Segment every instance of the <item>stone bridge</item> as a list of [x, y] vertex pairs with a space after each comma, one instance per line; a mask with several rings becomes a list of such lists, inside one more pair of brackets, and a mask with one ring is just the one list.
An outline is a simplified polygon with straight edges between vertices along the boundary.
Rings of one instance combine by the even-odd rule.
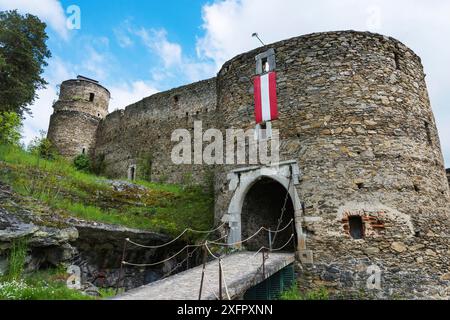
[[[222, 259], [223, 278], [222, 287], [223, 299], [227, 299], [227, 289], [231, 299], [238, 299], [242, 298], [245, 292], [294, 262], [295, 258], [294, 253], [269, 253], [264, 265], [264, 276], [262, 270], [262, 264], [263, 262], [262, 253], [248, 252], [244, 251], [227, 256]], [[199, 266], [169, 277], [129, 291], [114, 298], [116, 300], [198, 300], [203, 266]], [[206, 264], [204, 281], [201, 300], [211, 300], [218, 299], [219, 293], [219, 263], [217, 259]]]

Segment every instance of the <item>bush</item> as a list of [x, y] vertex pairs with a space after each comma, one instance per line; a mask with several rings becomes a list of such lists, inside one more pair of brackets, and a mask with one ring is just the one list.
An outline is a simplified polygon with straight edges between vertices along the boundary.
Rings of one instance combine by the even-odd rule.
[[80, 171], [84, 171], [87, 172], [89, 171], [91, 166], [89, 157], [84, 154], [80, 154], [74, 159], [73, 163], [76, 169]]
[[40, 131], [40, 135], [39, 137], [35, 137], [30, 143], [28, 147], [29, 152], [38, 156], [41, 158], [48, 160], [53, 160], [57, 157], [57, 153], [51, 142], [46, 137], [46, 132], [44, 131]]
[[18, 145], [21, 137], [20, 131], [21, 127], [21, 120], [18, 114], [11, 112], [0, 112], [0, 144], [14, 145]]

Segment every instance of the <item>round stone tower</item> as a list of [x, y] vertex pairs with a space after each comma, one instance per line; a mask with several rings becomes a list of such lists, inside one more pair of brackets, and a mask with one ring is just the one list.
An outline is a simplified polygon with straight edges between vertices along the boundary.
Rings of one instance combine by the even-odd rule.
[[61, 156], [71, 159], [81, 154], [90, 154], [95, 144], [95, 134], [100, 121], [107, 115], [110, 96], [110, 92], [96, 81], [79, 75], [77, 79], [67, 80], [62, 83], [60, 89], [59, 99], [53, 106], [54, 112], [51, 118], [48, 133], [48, 138]]
[[[371, 33], [347, 31], [311, 34], [283, 41], [240, 55], [225, 63], [218, 75], [218, 108], [222, 122], [229, 128], [250, 128], [255, 127], [252, 76], [261, 72], [261, 64], [266, 64], [277, 73], [277, 91], [279, 119], [272, 121], [272, 127], [280, 132], [280, 165], [272, 170], [258, 167], [219, 166], [216, 171], [216, 217], [229, 222], [233, 242], [245, 238], [253, 233], [252, 225], [277, 227], [276, 220], [281, 211], [281, 205], [271, 211], [273, 216], [263, 215], [265, 201], [275, 207], [281, 196], [268, 200], [268, 189], [275, 195], [279, 184], [288, 189], [293, 207], [290, 214], [295, 220], [300, 258], [307, 265], [315, 263], [313, 283], [325, 283], [331, 287], [366, 288], [366, 280], [374, 269], [381, 278], [381, 288], [370, 292], [385, 296], [397, 293], [403, 297], [414, 295], [415, 290], [427, 292], [428, 296], [446, 296], [449, 292], [441, 291], [440, 280], [449, 277], [450, 256], [449, 229], [449, 190], [438, 133], [429, 100], [421, 60], [412, 50], [393, 38]], [[256, 246], [268, 245], [266, 239]]]

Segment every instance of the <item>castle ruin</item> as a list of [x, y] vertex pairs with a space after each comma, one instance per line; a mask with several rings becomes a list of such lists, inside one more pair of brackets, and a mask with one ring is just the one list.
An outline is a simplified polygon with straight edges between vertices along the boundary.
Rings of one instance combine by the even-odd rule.
[[[303, 266], [302, 285], [312, 287], [327, 284], [337, 289], [350, 288], [366, 288], [367, 270], [374, 265], [381, 270], [381, 287], [371, 292], [378, 297], [448, 297], [450, 273], [449, 218], [449, 172], [445, 170], [439, 137], [429, 99], [421, 60], [412, 50], [393, 38], [367, 32], [341, 31], [309, 34], [268, 45], [237, 56], [224, 64], [216, 77], [150, 96], [121, 110], [107, 114], [109, 91], [96, 82], [83, 77], [62, 82], [59, 100], [54, 106], [48, 136], [62, 155], [69, 159], [86, 152], [102, 169], [105, 176], [120, 178], [145, 178], [155, 182], [214, 184], [216, 222], [227, 222], [230, 229], [229, 242], [238, 241], [253, 233], [261, 225], [275, 229], [286, 193], [288, 197], [284, 220], [295, 219], [296, 252]], [[228, 128], [248, 129], [255, 127], [252, 79], [262, 64], [267, 62], [277, 73], [277, 90], [279, 118], [271, 123], [280, 133], [280, 162], [277, 166], [213, 165], [176, 165], [171, 162], [172, 132], [180, 127], [193, 131], [195, 121], [202, 121], [204, 128], [217, 128], [224, 131]], [[266, 239], [255, 239], [254, 246], [258, 247]]]

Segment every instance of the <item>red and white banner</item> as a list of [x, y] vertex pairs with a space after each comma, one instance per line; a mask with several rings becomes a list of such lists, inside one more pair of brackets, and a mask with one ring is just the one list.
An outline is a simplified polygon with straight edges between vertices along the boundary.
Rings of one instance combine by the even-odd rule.
[[274, 120], [278, 118], [277, 94], [276, 93], [276, 72], [270, 72], [263, 75], [259, 75], [254, 78], [254, 89], [255, 111], [255, 119], [257, 124], [262, 122]]

